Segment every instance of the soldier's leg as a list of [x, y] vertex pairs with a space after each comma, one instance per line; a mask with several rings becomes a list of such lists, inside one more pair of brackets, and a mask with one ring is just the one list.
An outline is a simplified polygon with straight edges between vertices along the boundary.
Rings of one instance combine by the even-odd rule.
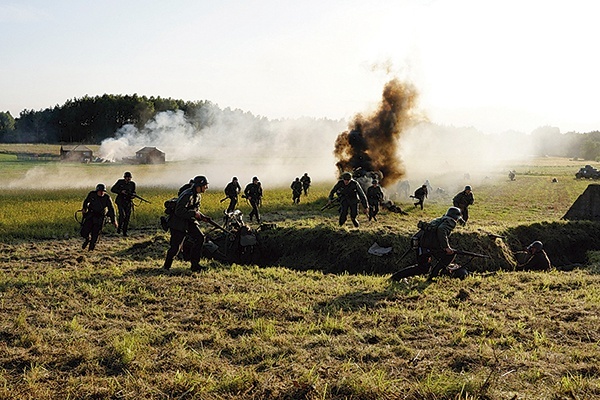
[[435, 257], [437, 258], [437, 262], [431, 271], [427, 280], [431, 280], [435, 277], [453, 261], [455, 257], [455, 254], [447, 255], [444, 251], [440, 251], [435, 253]]
[[81, 237], [85, 238], [83, 243], [81, 248], [85, 249], [86, 248], [90, 241], [90, 236], [92, 229], [93, 223], [93, 219], [91, 217], [85, 218], [84, 219], [81, 228], [80, 233]]
[[340, 205], [339, 225], [342, 226], [346, 221], [348, 213], [348, 209], [349, 207], [347, 203], [343, 202]]
[[358, 228], [359, 224], [357, 220], [358, 212], [358, 203], [357, 203], [350, 206], [350, 212], [351, 220], [354, 226]]
[[181, 245], [185, 238], [186, 234], [185, 232], [171, 229], [170, 246], [167, 251], [165, 260], [163, 266], [164, 269], [170, 269], [174, 258], [180, 250]]
[[99, 221], [93, 221], [93, 223], [91, 229], [91, 236], [89, 244], [89, 250], [91, 251], [95, 249], [95, 246], [98, 240], [100, 232], [102, 229], [103, 221], [101, 220]]
[[194, 243], [191, 249], [190, 255], [190, 259], [191, 267], [192, 271], [197, 271], [201, 270], [199, 262], [202, 255], [202, 250], [205, 238], [203, 234], [199, 228], [196, 224], [190, 224], [187, 234], [193, 239]]
[[417, 264], [415, 264], [400, 270], [393, 274], [391, 278], [392, 280], [399, 281], [405, 278], [419, 275], [423, 275], [428, 273], [430, 268], [430, 263], [431, 257], [427, 254], [423, 254], [423, 252], [420, 256], [418, 251], [417, 256]]
[[466, 224], [467, 220], [468, 222], [469, 216], [468, 211], [468, 207], [465, 207], [463, 211], [462, 209], [462, 218]]
[[379, 211], [379, 205], [376, 201], [373, 206], [373, 218], [376, 222], [377, 221], [376, 217]]
[[[133, 204], [130, 202], [123, 205], [123, 209], [122, 210], [123, 214], [122, 223], [122, 227], [120, 222], [118, 227], [122, 228], [123, 235], [123, 236], [127, 236], [128, 227], [130, 222], [131, 215], [133, 207]], [[121, 217], [121, 212], [120, 215]]]

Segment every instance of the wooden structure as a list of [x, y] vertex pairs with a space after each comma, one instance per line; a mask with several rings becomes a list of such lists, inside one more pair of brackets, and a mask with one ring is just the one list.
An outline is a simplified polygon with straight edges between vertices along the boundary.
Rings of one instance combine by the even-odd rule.
[[140, 150], [136, 152], [136, 163], [143, 164], [160, 164], [165, 163], [165, 153], [155, 147], [145, 147]]
[[61, 161], [80, 162], [91, 162], [93, 158], [93, 151], [86, 146], [82, 145], [76, 145], [74, 146], [61, 146], [60, 151], [60, 157]]

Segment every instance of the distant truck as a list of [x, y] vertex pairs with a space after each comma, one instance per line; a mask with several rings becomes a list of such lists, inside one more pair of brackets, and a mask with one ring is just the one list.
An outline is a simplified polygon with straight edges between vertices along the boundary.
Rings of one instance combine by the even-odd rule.
[[590, 165], [585, 165], [585, 167], [580, 168], [580, 169], [575, 175], [577, 179], [600, 179], [600, 171]]

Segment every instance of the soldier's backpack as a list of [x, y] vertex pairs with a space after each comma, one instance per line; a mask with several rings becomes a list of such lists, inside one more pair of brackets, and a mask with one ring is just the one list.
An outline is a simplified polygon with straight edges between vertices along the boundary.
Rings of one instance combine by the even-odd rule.
[[165, 231], [168, 231], [169, 227], [169, 220], [174, 213], [178, 197], [174, 197], [164, 202], [164, 208], [165, 206], [164, 212], [167, 216], [161, 216], [160, 219], [161, 228]]

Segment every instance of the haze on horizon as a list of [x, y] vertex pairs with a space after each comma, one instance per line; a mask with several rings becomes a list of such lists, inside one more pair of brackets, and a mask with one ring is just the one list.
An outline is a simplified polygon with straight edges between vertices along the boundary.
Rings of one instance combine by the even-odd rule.
[[597, 95], [600, 85], [596, 70], [600, 56], [595, 49], [597, 5], [585, 0], [567, 2], [519, 1], [430, 0], [370, 1], [257, 1], [226, 0], [221, 2], [183, 0], [176, 3], [133, 1], [74, 2], [12, 1], [0, 0], [0, 33], [4, 38], [0, 80], [0, 111], [9, 111], [16, 118], [23, 109], [44, 109], [84, 95], [134, 94], [190, 100], [208, 100], [224, 108], [239, 109], [272, 119], [307, 117], [350, 120], [355, 114], [377, 107], [384, 84], [393, 76], [412, 82], [419, 90], [419, 107], [433, 123], [459, 127], [473, 127], [485, 133], [500, 133], [511, 130], [528, 133], [541, 126], [556, 126], [562, 131], [587, 132], [600, 129]]

